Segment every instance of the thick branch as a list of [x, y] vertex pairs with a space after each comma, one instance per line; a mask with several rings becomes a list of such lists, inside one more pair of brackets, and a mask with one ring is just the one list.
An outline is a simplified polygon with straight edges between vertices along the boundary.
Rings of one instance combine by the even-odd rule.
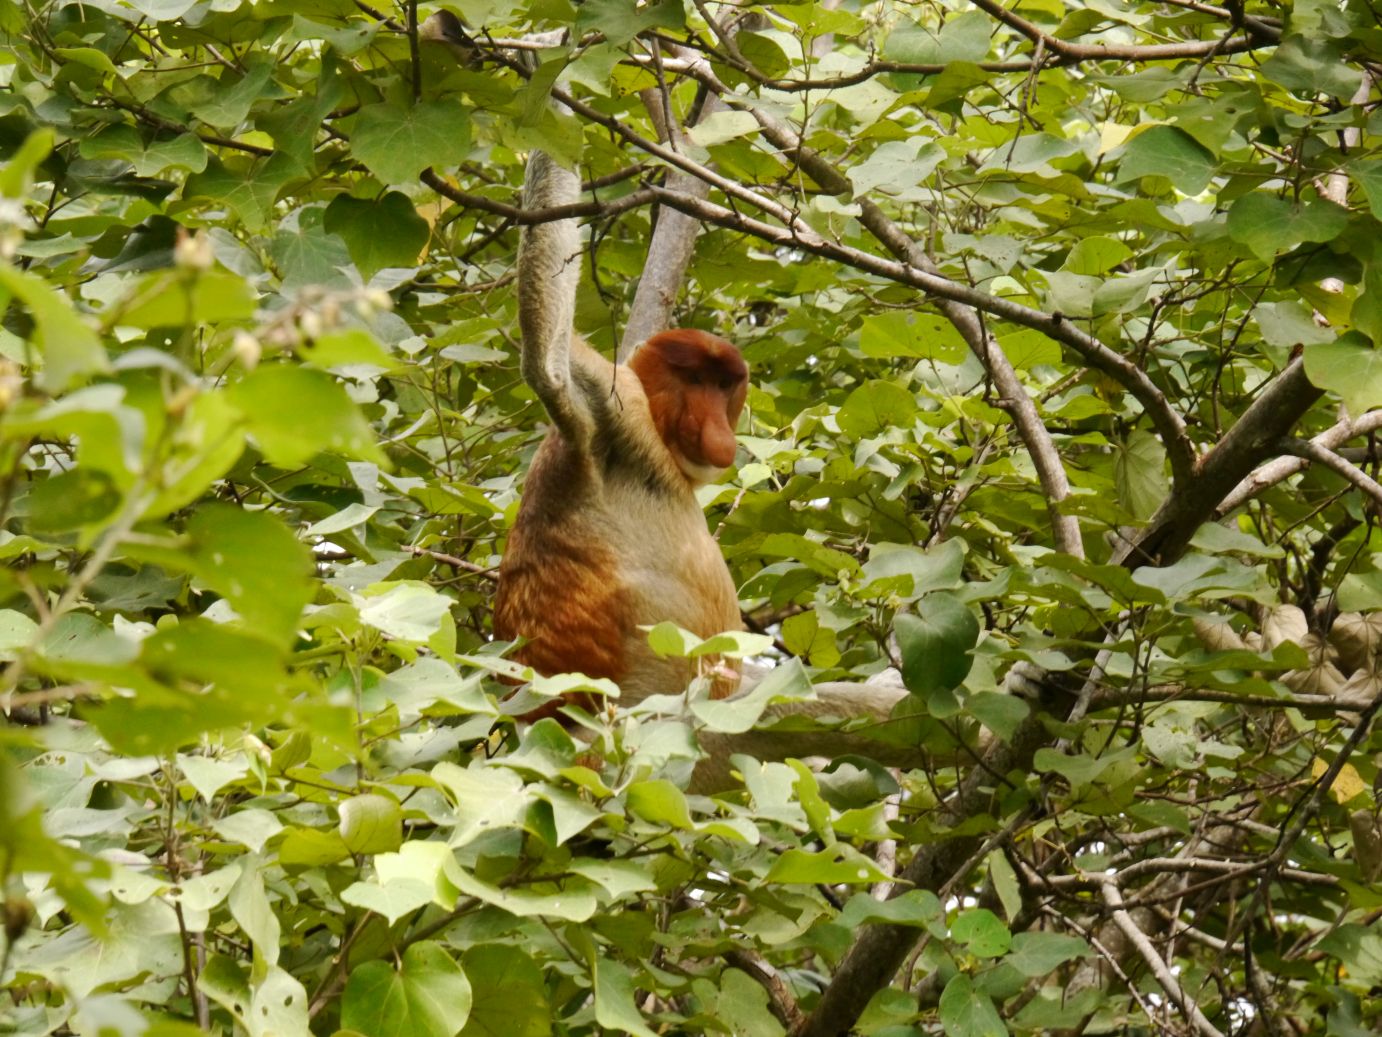
[[1288, 438], [1279, 441], [1279, 448], [1284, 452], [1328, 468], [1370, 496], [1376, 503], [1382, 503], [1382, 486], [1359, 468], [1327, 448], [1314, 442]]
[[[700, 226], [694, 218], [674, 209], [661, 208], [656, 222], [646, 261], [617, 353], [618, 362], [626, 362], [642, 342], [652, 335], [669, 327], [676, 298], [684, 283]], [[704, 199], [709, 193], [709, 183], [686, 172], [672, 171], [665, 184], [669, 189]], [[696, 120], [700, 123], [724, 106], [717, 95], [707, 96]], [[672, 121], [666, 128], [667, 139], [678, 147], [685, 140], [681, 129]], [[656, 100], [661, 101], [667, 96], [659, 89]]]
[[[1268, 488], [1287, 479], [1303, 470], [1309, 461], [1303, 456], [1287, 456], [1276, 458], [1260, 466], [1241, 481], [1216, 509], [1215, 519], [1225, 516]], [[1368, 413], [1355, 420], [1345, 418], [1310, 440], [1311, 443], [1332, 451], [1350, 439], [1370, 433], [1382, 427], [1382, 409]]]
[[[976, 62], [976, 66], [983, 71], [1006, 73], [1028, 73], [1040, 68], [1067, 67], [1093, 61], [1147, 62], [1171, 60], [1194, 60], [1221, 55], [1242, 53], [1278, 45], [1281, 31], [1264, 19], [1246, 18], [1242, 21], [1247, 34], [1212, 40], [1196, 40], [1165, 44], [1119, 45], [1073, 43], [1045, 36], [1033, 25], [1033, 33], [1023, 33], [1042, 45], [1045, 60], [1013, 60]], [[715, 60], [730, 66], [759, 85], [777, 91], [789, 92], [830, 90], [855, 85], [880, 75], [893, 73], [931, 75], [941, 74], [948, 68], [947, 64], [870, 60], [854, 72], [818, 78], [785, 78], [766, 75], [739, 56], [700, 45], [700, 49]], [[696, 41], [679, 41], [659, 35], [664, 42], [696, 46]]]
[[1039, 330], [1075, 351], [1089, 367], [1113, 378], [1141, 403], [1169, 449], [1188, 439], [1183, 421], [1141, 369], [1059, 315], [1052, 315], [993, 295], [916, 267], [909, 262], [897, 262], [823, 238], [812, 230], [784, 229], [708, 202], [677, 195], [662, 188], [652, 188], [659, 200], [693, 214], [699, 219], [758, 237], [769, 243], [814, 254], [899, 283], [912, 285], [939, 299], [960, 303], [1019, 325]]
[[1246, 410], [1220, 442], [1202, 458], [1194, 478], [1168, 496], [1144, 530], [1118, 552], [1114, 560], [1126, 565], [1169, 564], [1179, 557], [1200, 525], [1211, 518], [1232, 489], [1269, 455], [1323, 393], [1308, 381], [1302, 359], [1297, 359], [1291, 362]]
[[1099, 60], [1118, 60], [1128, 62], [1203, 58], [1221, 54], [1245, 51], [1278, 43], [1280, 33], [1254, 20], [1252, 33], [1244, 36], [1210, 41], [1187, 41], [1178, 43], [1149, 45], [1084, 44], [1067, 41], [1043, 32], [1039, 27], [1005, 8], [995, 0], [971, 0], [974, 5], [1029, 39], [1042, 49], [1070, 61]]
[[[1193, 471], [1196, 455], [1182, 419], [1141, 369], [1074, 325], [1045, 314], [1039, 323], [1026, 323], [1081, 354], [1089, 364], [1123, 385], [1142, 405], [1166, 446], [1174, 480], [1186, 479]], [[704, 67], [689, 67], [685, 71], [736, 108], [749, 111], [758, 122], [765, 138], [797, 163], [823, 190], [835, 194], [853, 194], [853, 185], [830, 161], [803, 145], [795, 131], [783, 124], [765, 107], [748, 105], [725, 93], [725, 87]], [[861, 223], [897, 258], [951, 285], [956, 284], [942, 277], [928, 255], [871, 200], [861, 197]], [[1019, 424], [1018, 429], [1037, 466], [1039, 476], [1052, 501], [1058, 501], [1068, 494], [1068, 485], [1062, 493], [1059, 484], [1064, 481], [1063, 468], [1058, 477], [1049, 467], [1049, 458], [1056, 457], [1053, 444], [1048, 451], [1035, 445], [1037, 438], [1050, 438], [1038, 421], [1041, 430]], [[984, 330], [974, 313], [945, 306], [946, 293], [936, 291], [942, 313], [953, 323], [988, 370], [989, 351], [984, 345]], [[974, 309], [985, 310], [973, 298], [952, 300]], [[1008, 393], [1002, 384], [999, 392]]]
[[[917, 929], [891, 924], [875, 924], [863, 929], [840, 964], [814, 1011], [793, 1037], [832, 1037], [849, 1032], [874, 994], [888, 985], [916, 943]], [[1042, 722], [1033, 716], [1019, 725], [1010, 743], [996, 743], [985, 753], [983, 761], [964, 778], [937, 824], [950, 826], [991, 810], [994, 797], [1003, 791], [993, 789], [994, 775], [1021, 774], [1030, 769], [1033, 753], [1050, 739]], [[981, 835], [969, 834], [942, 840], [920, 847], [911, 862], [898, 876], [894, 887], [895, 895], [912, 888], [936, 890], [955, 876], [982, 843]]]
[[1193, 999], [1187, 995], [1164, 959], [1160, 957], [1147, 934], [1140, 929], [1128, 913], [1116, 884], [1112, 882], [1106, 882], [1100, 886], [1104, 902], [1112, 912], [1113, 921], [1148, 966], [1162, 988], [1203, 1037], [1223, 1037], [1222, 1033], [1206, 1018]]

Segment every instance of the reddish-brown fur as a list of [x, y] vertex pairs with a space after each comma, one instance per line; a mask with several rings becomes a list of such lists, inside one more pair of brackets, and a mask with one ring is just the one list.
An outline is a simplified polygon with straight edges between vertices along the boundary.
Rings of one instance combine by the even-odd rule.
[[[582, 391], [595, 428], [584, 450], [554, 429], [540, 447], [526, 481], [522, 505], [503, 558], [494, 624], [498, 637], [527, 639], [515, 657], [542, 673], [573, 672], [615, 680], [629, 699], [680, 691], [692, 674], [684, 661], [655, 659], [640, 628], [668, 619], [703, 637], [740, 626], [737, 597], [726, 567], [693, 494], [694, 488], [734, 462], [734, 430], [747, 388], [747, 367], [735, 346], [703, 332], [680, 329], [651, 337], [627, 368], [615, 368], [577, 338], [571, 346], [572, 391]], [[736, 681], [716, 676], [716, 693], [729, 694]]]

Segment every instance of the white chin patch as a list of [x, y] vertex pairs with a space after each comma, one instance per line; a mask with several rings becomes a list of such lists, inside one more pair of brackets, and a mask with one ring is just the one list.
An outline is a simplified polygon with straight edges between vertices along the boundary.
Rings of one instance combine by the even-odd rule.
[[717, 482], [728, 469], [694, 462], [677, 453], [676, 458], [679, 467], [689, 480], [696, 484], [708, 484]]

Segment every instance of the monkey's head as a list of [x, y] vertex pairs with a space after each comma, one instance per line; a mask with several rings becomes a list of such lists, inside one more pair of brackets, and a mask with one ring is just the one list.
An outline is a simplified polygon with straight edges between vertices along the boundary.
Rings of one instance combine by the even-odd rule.
[[745, 401], [749, 370], [737, 347], [716, 336], [694, 329], [669, 330], [650, 336], [629, 363], [645, 389], [654, 426], [684, 475], [694, 484], [713, 482], [733, 463], [737, 447], [735, 427]]

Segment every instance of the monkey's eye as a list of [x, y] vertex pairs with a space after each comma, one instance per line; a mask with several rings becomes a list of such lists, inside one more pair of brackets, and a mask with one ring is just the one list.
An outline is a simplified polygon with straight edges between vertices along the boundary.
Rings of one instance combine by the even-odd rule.
[[688, 383], [693, 386], [702, 386], [702, 376], [698, 373], [689, 373], [687, 376]]

